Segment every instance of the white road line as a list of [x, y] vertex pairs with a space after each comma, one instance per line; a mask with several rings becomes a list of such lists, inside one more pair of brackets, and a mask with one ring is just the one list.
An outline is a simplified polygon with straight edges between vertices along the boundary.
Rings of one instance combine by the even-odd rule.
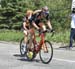
[[71, 60], [62, 59], [58, 58], [52, 58], [55, 60], [66, 62], [73, 63], [75, 63], [75, 61]]

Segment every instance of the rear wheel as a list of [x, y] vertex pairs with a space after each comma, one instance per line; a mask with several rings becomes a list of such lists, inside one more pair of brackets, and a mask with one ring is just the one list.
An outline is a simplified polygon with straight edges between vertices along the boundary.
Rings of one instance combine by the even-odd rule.
[[27, 46], [24, 41], [24, 38], [22, 38], [20, 42], [20, 50], [21, 56], [25, 56], [26, 52], [26, 46]]
[[[36, 55], [34, 51], [35, 51], [35, 47], [33, 41], [31, 44], [29, 44], [29, 40], [28, 40], [27, 46], [26, 46], [27, 47], [26, 50], [27, 50], [26, 57], [27, 57], [27, 60], [32, 61], [36, 57]], [[31, 46], [30, 46], [31, 45]]]
[[46, 52], [42, 49], [40, 50], [39, 55], [41, 60], [44, 64], [48, 64], [52, 59], [53, 55], [53, 49], [52, 44], [48, 41], [46, 41], [44, 42], [47, 49], [47, 52]]

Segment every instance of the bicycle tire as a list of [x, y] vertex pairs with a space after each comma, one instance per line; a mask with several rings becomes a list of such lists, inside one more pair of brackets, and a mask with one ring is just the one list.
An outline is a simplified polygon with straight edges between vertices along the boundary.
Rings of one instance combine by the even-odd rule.
[[[33, 42], [32, 41], [33, 46], [33, 50], [29, 50], [31, 49], [27, 48], [29, 43], [29, 40], [28, 40], [26, 48], [27, 51], [26, 52], [27, 52], [27, 53], [26, 54], [26, 56], [28, 61], [32, 61], [36, 56], [35, 51], [35, 47]], [[34, 53], [33, 54], [31, 58], [30, 58], [28, 54], [27, 56], [27, 54], [28, 53], [30, 52]]]
[[[49, 51], [51, 52], [48, 57], [50, 58], [46, 58], [49, 60], [45, 61], [43, 58], [44, 54], [42, 57], [42, 49], [40, 50], [39, 55], [41, 60], [44, 64], [48, 64], [52, 59], [53, 55], [53, 49], [52, 44], [48, 41], [46, 39], [44, 43], [46, 43], [44, 44], [48, 43], [51, 50]], [[45, 46], [48, 48], [48, 45]], [[47, 57], [47, 56], [48, 55], [44, 56]]]
[[[20, 53], [21, 53], [21, 56], [25, 56], [26, 55], [26, 51], [21, 50], [25, 48], [25, 50], [26, 50], [26, 47], [24, 47], [24, 45], [21, 44], [23, 43], [24, 40], [24, 38], [21, 39], [21, 41], [20, 41]], [[27, 45], [26, 46], [27, 46]]]

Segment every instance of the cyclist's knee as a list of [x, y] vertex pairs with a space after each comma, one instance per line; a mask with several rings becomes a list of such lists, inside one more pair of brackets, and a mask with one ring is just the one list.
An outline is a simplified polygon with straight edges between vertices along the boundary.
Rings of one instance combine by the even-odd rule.
[[44, 31], [46, 30], [46, 26], [44, 24], [42, 27]]
[[23, 32], [25, 36], [28, 36], [28, 33], [25, 29]]

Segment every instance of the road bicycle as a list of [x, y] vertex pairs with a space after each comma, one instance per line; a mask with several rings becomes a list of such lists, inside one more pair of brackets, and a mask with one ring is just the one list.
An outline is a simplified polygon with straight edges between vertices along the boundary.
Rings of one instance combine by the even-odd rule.
[[[40, 31], [38, 35], [36, 35], [36, 36], [40, 37], [40, 41], [38, 43], [35, 37], [34, 41], [32, 38], [29, 39], [25, 47], [24, 48], [23, 42], [24, 44], [24, 38], [21, 40], [20, 45], [20, 51], [22, 56], [26, 56], [27, 58], [27, 60], [31, 61], [35, 58], [38, 53], [39, 53], [40, 58], [41, 60], [44, 64], [48, 64], [52, 59], [53, 55], [53, 48], [51, 42], [45, 39], [46, 33], [49, 33], [51, 31], [48, 30], [44, 31]], [[52, 35], [53, 37], [54, 32]]]

